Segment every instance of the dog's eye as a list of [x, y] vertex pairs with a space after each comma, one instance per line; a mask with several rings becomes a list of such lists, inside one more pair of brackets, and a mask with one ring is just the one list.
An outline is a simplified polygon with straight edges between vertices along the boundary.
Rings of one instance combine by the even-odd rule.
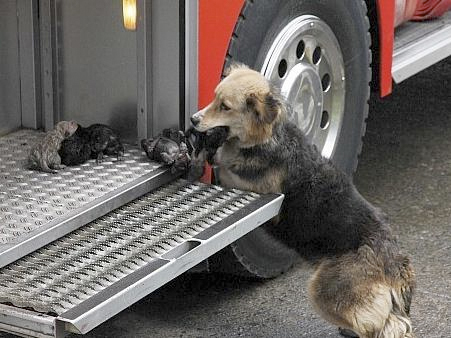
[[231, 110], [230, 109], [230, 107], [229, 107], [223, 103], [221, 103], [220, 108], [220, 110], [227, 111]]

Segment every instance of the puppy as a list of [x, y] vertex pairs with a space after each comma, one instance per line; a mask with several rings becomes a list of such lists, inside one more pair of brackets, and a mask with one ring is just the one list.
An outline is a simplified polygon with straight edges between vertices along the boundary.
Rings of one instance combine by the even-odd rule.
[[56, 125], [54, 129], [46, 133], [43, 139], [31, 149], [28, 160], [30, 168], [52, 173], [57, 173], [56, 169], [61, 169], [65, 166], [61, 164], [61, 159], [58, 153], [58, 151], [64, 139], [69, 137], [74, 134], [78, 126], [75, 121], [61, 121]]
[[200, 152], [204, 150], [205, 152], [205, 159], [209, 164], [213, 164], [214, 157], [216, 153], [218, 148], [221, 147], [228, 137], [228, 129], [225, 127], [216, 127], [218, 128], [213, 128], [204, 132], [200, 132], [193, 128], [188, 129], [185, 135], [189, 141], [191, 147], [194, 153], [193, 156], [198, 157], [200, 156]]
[[413, 337], [409, 313], [414, 283], [414, 273], [409, 258], [400, 253], [400, 249], [384, 216], [360, 195], [349, 178], [335, 167], [328, 159], [323, 158], [314, 146], [309, 144], [302, 132], [293, 124], [287, 120], [286, 105], [262, 75], [244, 66], [234, 65], [215, 90], [215, 98], [210, 104], [192, 117], [192, 123], [198, 131], [204, 132], [212, 128], [224, 126], [229, 128], [229, 136], [215, 159], [219, 169], [219, 177], [222, 184], [228, 187], [254, 191], [260, 193], [284, 193], [285, 197], [277, 224], [267, 225], [269, 231], [280, 240], [296, 250], [304, 257], [314, 263], [315, 271], [309, 283], [309, 297], [315, 308], [325, 319], [342, 328], [353, 331], [362, 338], [385, 337], [396, 338]]
[[61, 163], [68, 166], [73, 166], [83, 164], [91, 158], [91, 153], [90, 136], [86, 128], [84, 128], [79, 124], [76, 132], [71, 136], [63, 141], [60, 148], [59, 153], [61, 159]]
[[183, 132], [172, 128], [168, 128], [163, 130], [161, 134], [154, 138], [144, 139], [141, 140], [141, 146], [148, 158], [154, 161], [161, 162], [167, 165], [170, 165], [172, 173], [180, 170], [182, 171], [186, 170], [191, 160], [186, 142], [186, 138]]
[[189, 148], [191, 153], [191, 160], [189, 165], [189, 169], [187, 177], [188, 181], [194, 181], [200, 179], [204, 172], [206, 160], [210, 165], [214, 164], [214, 157], [217, 151], [228, 138], [228, 127], [219, 127], [210, 129], [205, 132], [200, 132], [191, 127], [185, 134], [188, 141]]
[[122, 158], [124, 154], [124, 147], [121, 142], [118, 136], [109, 126], [101, 124], [94, 124], [86, 128], [86, 130], [89, 135], [89, 142], [91, 149], [91, 158], [95, 158], [98, 163], [102, 161], [104, 154], [109, 155], [116, 155], [118, 160]]

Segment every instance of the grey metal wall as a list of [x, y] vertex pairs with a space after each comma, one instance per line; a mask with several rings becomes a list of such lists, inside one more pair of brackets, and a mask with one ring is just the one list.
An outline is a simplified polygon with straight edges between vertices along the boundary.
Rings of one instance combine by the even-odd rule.
[[[182, 102], [179, 95], [185, 95], [183, 87], [185, 83], [180, 71], [185, 70], [179, 66], [182, 60], [180, 53], [184, 52], [180, 45], [180, 34], [183, 35], [184, 28], [180, 31], [180, 15], [183, 15], [183, 1], [175, 0], [138, 0], [137, 56], [138, 60], [138, 134], [140, 138], [156, 135], [166, 128], [171, 127], [180, 128], [180, 112], [185, 112], [180, 110]], [[189, 103], [193, 100], [184, 100]]]
[[62, 107], [60, 114], [62, 120], [74, 119], [85, 125], [96, 123], [105, 123], [111, 125], [118, 130], [124, 139], [135, 141], [137, 136], [136, 118], [137, 104], [137, 76], [136, 33], [125, 30], [122, 23], [122, 1], [100, 0], [59, 0], [57, 4], [58, 20], [60, 24], [58, 33], [61, 86], [60, 91]]
[[163, 128], [172, 127], [178, 127], [179, 121], [179, 73], [180, 69], [179, 64], [179, 0], [154, 0], [152, 3], [152, 16], [151, 20], [152, 42], [152, 74], [153, 96], [153, 134], [159, 133]]
[[18, 49], [18, 33], [16, 9], [16, 0], [1, 0], [0, 3], [0, 135], [5, 134], [21, 126], [20, 95], [19, 66]]

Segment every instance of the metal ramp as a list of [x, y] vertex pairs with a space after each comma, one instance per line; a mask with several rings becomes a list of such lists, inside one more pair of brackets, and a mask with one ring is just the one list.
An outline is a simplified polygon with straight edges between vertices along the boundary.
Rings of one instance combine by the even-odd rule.
[[84, 334], [182, 273], [190, 269], [220, 250], [278, 214], [283, 200], [283, 195], [264, 195], [178, 180], [160, 165], [149, 161], [138, 148], [126, 147], [125, 161], [107, 160], [100, 164], [90, 161], [83, 166], [66, 168], [55, 175], [28, 170], [25, 165], [29, 147], [43, 134], [35, 131], [21, 130], [0, 139], [0, 330], [27, 337], [62, 337], [68, 332]]
[[93, 159], [80, 166], [64, 168], [57, 174], [50, 174], [27, 169], [27, 157], [31, 146], [45, 134], [31, 130], [21, 130], [0, 138], [0, 267], [4, 266], [122, 205], [175, 178], [168, 170], [158, 163], [149, 161], [141, 149], [127, 145], [123, 161], [118, 161], [114, 158], [108, 158], [98, 165]]
[[177, 180], [137, 199], [119, 208], [0, 270], [0, 329], [8, 332], [36, 337], [62, 337], [65, 332], [86, 333], [98, 325], [177, 276], [189, 269], [278, 214], [283, 199], [282, 195], [261, 195], [181, 180]]
[[395, 36], [392, 71], [392, 75], [396, 83], [399, 83], [422, 70], [451, 55], [451, 10], [440, 18], [423, 22], [408, 22], [396, 29]]

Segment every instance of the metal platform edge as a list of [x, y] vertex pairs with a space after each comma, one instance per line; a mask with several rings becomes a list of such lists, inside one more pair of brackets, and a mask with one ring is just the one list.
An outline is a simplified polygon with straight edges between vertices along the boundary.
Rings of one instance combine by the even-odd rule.
[[[392, 76], [396, 83], [399, 83], [421, 71], [451, 55], [451, 14], [447, 14], [443, 19], [443, 24], [438, 28], [422, 36], [413, 42], [408, 43], [395, 49], [393, 55]], [[395, 39], [402, 39], [405, 32], [409, 32], [406, 30], [395, 36]], [[429, 23], [409, 23], [412, 25], [426, 25]], [[421, 34], [421, 29], [418, 33]]]
[[55, 317], [50, 316], [23, 309], [13, 307], [8, 305], [0, 304], [0, 331], [2, 331], [24, 337], [35, 337], [39, 338], [60, 337], [64, 337], [64, 327], [61, 323], [57, 323]]
[[57, 317], [42, 314], [13, 306], [0, 304], [0, 330], [26, 337], [63, 337], [68, 333], [85, 334], [112, 317], [173, 279], [182, 274], [277, 215], [280, 210], [285, 195], [268, 194], [262, 196], [258, 199], [196, 235], [192, 239], [182, 243], [163, 255], [160, 259], [155, 260], [103, 290], [80, 304]]
[[0, 268], [5, 266], [25, 256], [59, 238], [96, 219], [121, 206], [139, 197], [148, 192], [176, 179], [182, 173], [171, 173], [170, 169], [163, 167], [154, 170], [146, 175], [115, 190], [98, 199], [94, 200], [84, 207], [82, 211], [75, 209], [67, 214], [66, 220], [62, 222], [58, 220], [53, 221], [44, 226], [39, 229], [39, 233], [34, 234], [31, 232], [25, 240], [19, 244], [3, 245], [0, 257]]

